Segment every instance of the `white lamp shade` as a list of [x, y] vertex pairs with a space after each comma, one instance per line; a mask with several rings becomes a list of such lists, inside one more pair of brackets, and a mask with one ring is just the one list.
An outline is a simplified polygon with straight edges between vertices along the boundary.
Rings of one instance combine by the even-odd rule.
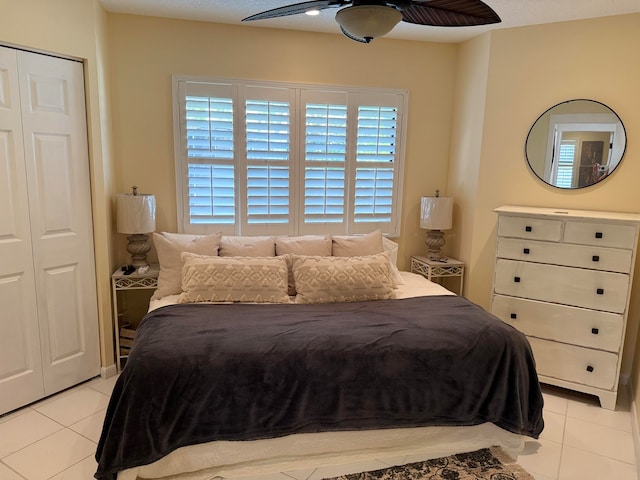
[[144, 194], [135, 195], [129, 194], [118, 194], [116, 198], [117, 216], [117, 232], [125, 234], [143, 234], [155, 231], [155, 196]]
[[431, 230], [446, 230], [452, 228], [453, 201], [452, 197], [435, 196], [433, 197], [422, 197], [421, 202], [420, 228]]

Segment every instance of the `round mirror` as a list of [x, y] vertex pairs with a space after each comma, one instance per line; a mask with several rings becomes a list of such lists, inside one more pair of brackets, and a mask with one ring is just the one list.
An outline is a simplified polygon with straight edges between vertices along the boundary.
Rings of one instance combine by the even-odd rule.
[[626, 133], [621, 120], [615, 112], [605, 105], [597, 101], [582, 99], [564, 101], [548, 109], [538, 118], [529, 131], [526, 142], [526, 157], [531, 169], [541, 180], [554, 187], [566, 189], [583, 188], [601, 181], [614, 171], [622, 160], [626, 146]]

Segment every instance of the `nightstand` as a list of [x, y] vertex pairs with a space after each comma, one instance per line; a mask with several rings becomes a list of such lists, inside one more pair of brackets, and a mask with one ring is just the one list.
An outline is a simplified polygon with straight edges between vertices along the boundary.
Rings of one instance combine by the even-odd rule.
[[135, 334], [135, 329], [142, 318], [147, 312], [150, 298], [157, 287], [159, 270], [159, 265], [150, 265], [150, 269], [145, 273], [133, 273], [126, 276], [121, 267], [112, 274], [112, 288], [116, 363], [117, 371], [121, 370], [124, 361], [125, 362]]
[[459, 280], [459, 289], [457, 293], [461, 296], [463, 291], [464, 269], [464, 262], [450, 257], [444, 261], [432, 260], [427, 257], [421, 256], [411, 256], [411, 272], [419, 274], [436, 283], [441, 283], [443, 278], [452, 277], [457, 277]]

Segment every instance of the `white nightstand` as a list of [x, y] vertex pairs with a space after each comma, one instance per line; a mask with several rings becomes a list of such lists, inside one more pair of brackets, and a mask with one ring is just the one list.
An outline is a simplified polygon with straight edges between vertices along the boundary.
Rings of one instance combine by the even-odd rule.
[[[113, 316], [117, 372], [121, 370], [122, 360], [127, 358], [128, 352], [131, 346], [135, 332], [135, 328], [148, 309], [148, 302], [153, 292], [157, 288], [159, 265], [151, 265], [149, 271], [143, 274], [135, 273], [125, 275], [121, 267], [112, 274]], [[130, 292], [145, 291], [143, 295], [137, 298], [128, 298]]]
[[450, 257], [444, 261], [432, 260], [423, 256], [411, 256], [411, 272], [419, 274], [436, 283], [441, 283], [442, 278], [451, 277], [459, 277], [459, 290], [457, 293], [461, 296], [463, 291], [464, 271], [464, 262]]

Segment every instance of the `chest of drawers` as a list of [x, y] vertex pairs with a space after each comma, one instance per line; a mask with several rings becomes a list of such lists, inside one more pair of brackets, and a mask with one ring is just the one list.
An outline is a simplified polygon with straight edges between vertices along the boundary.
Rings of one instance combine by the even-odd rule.
[[640, 215], [619, 213], [510, 206], [496, 208], [498, 217], [496, 259], [491, 310], [494, 314], [527, 335], [534, 353], [539, 377], [542, 382], [598, 396], [604, 408], [615, 409], [626, 325], [640, 221]]

